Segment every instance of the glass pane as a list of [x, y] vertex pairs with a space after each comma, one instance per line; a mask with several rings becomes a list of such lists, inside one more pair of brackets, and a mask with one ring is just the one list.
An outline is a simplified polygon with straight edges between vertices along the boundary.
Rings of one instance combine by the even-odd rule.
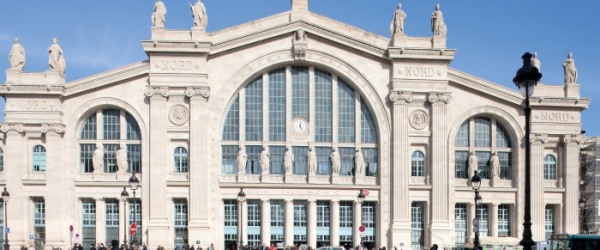
[[263, 78], [259, 78], [254, 81], [246, 86], [245, 90], [246, 98], [246, 141], [262, 141], [263, 139], [262, 126], [263, 128], [263, 119], [262, 114], [263, 110], [262, 79]]
[[361, 142], [364, 143], [377, 143], [377, 132], [374, 120], [373, 119], [368, 107], [365, 102], [364, 103], [361, 99]]
[[120, 139], [120, 110], [110, 109], [105, 109], [107, 110], [102, 110], [103, 117], [104, 139], [109, 140], [116, 140]]
[[302, 117], [308, 120], [309, 116], [309, 71], [308, 67], [292, 67], [291, 71], [292, 77], [292, 117]]
[[236, 96], [230, 107], [226, 117], [225, 124], [223, 131], [223, 140], [228, 141], [235, 141], [239, 140], [239, 98], [236, 94]]
[[347, 84], [340, 79], [338, 79], [338, 142], [354, 142], [355, 134], [355, 94], [353, 89]]
[[315, 120], [316, 118], [315, 127], [315, 140], [318, 142], [332, 142], [332, 77], [329, 73], [319, 70], [315, 70]]
[[272, 141], [285, 141], [286, 139], [286, 73], [284, 68], [269, 72], [269, 139]]

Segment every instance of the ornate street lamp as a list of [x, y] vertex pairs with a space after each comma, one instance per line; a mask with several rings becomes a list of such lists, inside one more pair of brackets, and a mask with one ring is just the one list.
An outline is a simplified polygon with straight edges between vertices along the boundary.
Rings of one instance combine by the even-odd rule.
[[[362, 211], [362, 205], [366, 198], [365, 193], [363, 189], [360, 189], [359, 193], [357, 197], [357, 201], [359, 204], [359, 210], [355, 212], [357, 213], [361, 213]], [[363, 243], [364, 245], [363, 238], [362, 234], [361, 232], [360, 241], [360, 245], [362, 249], [363, 247]], [[362, 227], [362, 222], [359, 222], [361, 225]]]
[[[136, 173], [132, 171], [132, 175], [129, 180], [129, 184], [131, 189], [133, 192], [133, 212], [134, 210], [133, 224], [136, 224], [136, 228], [137, 226], [137, 213], [136, 202], [137, 204], [136, 197], [136, 190], [138, 189], [139, 185], [139, 181], [135, 174]], [[137, 240], [136, 237], [137, 231], [136, 234], [132, 234], [132, 247], [133, 245], [133, 244], [137, 244]]]
[[471, 186], [475, 193], [474, 199], [475, 203], [475, 218], [473, 219], [473, 223], [475, 234], [475, 236], [473, 244], [473, 250], [477, 250], [481, 249], [481, 247], [479, 239], [479, 232], [478, 209], [478, 204], [480, 204], [482, 200], [482, 198], [479, 193], [479, 191], [481, 184], [481, 179], [479, 175], [477, 170], [475, 170], [474, 173], [473, 177], [471, 179]]
[[579, 206], [581, 210], [580, 219], [580, 233], [585, 233], [584, 229], [585, 219], [585, 208], [586, 200], [583, 195], [580, 195], [579, 202]]
[[124, 205], [123, 215], [124, 219], [124, 245], [127, 245], [127, 219], [126, 214], [127, 202], [129, 195], [127, 191], [126, 192], [126, 187], [123, 187], [123, 191], [121, 193], [121, 200], [123, 201]]
[[535, 243], [532, 238], [531, 223], [531, 162], [530, 133], [530, 122], [531, 116], [530, 97], [533, 93], [535, 85], [538, 83], [542, 76], [538, 69], [531, 64], [532, 53], [527, 52], [522, 56], [523, 62], [523, 66], [517, 71], [516, 75], [513, 79], [513, 82], [521, 89], [521, 93], [525, 98], [525, 145], [525, 191], [524, 224], [523, 238], [520, 243], [523, 247], [524, 250], [531, 250]]
[[239, 230], [238, 239], [238, 249], [242, 249], [243, 241], [243, 224], [242, 219], [243, 213], [242, 208], [243, 210], [243, 204], [246, 200], [246, 194], [244, 193], [243, 188], [240, 188], [240, 190], [237, 196], [239, 207], [240, 213], [239, 211], [238, 224], [239, 227], [238, 232]]
[[8, 231], [6, 230], [7, 226], [7, 202], [9, 201], [10, 195], [5, 186], [4, 189], [2, 193], [2, 199], [4, 203], [4, 223], [5, 235], [4, 248], [5, 250], [9, 250], [10, 248], [8, 237]]

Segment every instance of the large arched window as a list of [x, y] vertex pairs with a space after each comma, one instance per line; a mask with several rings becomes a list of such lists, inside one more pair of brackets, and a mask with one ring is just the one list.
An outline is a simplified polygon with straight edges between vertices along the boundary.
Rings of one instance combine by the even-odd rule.
[[177, 147], [174, 151], [174, 171], [180, 173], [184, 173], [188, 172], [188, 152], [185, 148], [181, 147]]
[[509, 133], [501, 123], [494, 119], [486, 117], [472, 117], [466, 121], [458, 128], [455, 140], [455, 178], [468, 178], [470, 173], [467, 173], [468, 167], [468, 161], [470, 152], [475, 152], [481, 177], [489, 179], [493, 177], [492, 168], [490, 160], [493, 154], [496, 153], [498, 157], [500, 165], [500, 179], [512, 179], [512, 153], [513, 151]]
[[557, 173], [557, 163], [556, 158], [552, 155], [546, 155], [544, 158], [544, 179], [549, 180], [556, 180], [557, 176], [556, 171]]
[[33, 171], [37, 171], [44, 172], [46, 169], [46, 148], [41, 145], [37, 145], [33, 147], [32, 158], [32, 163]]
[[[81, 171], [88, 173], [95, 172], [113, 173], [117, 171], [117, 152], [123, 144], [125, 146], [128, 166], [127, 172], [133, 172], [140, 173], [141, 169], [141, 132], [138, 124], [132, 115], [123, 110], [110, 108], [97, 111], [84, 120], [79, 136], [80, 155], [79, 155]], [[102, 166], [102, 170], [94, 169], [94, 166]]]
[[[288, 145], [294, 156], [294, 163], [289, 171], [296, 175], [305, 175], [309, 172], [308, 165], [309, 146], [313, 146], [316, 154], [317, 162], [316, 175], [328, 175], [335, 171], [342, 175], [352, 176], [356, 173], [355, 167], [357, 155], [363, 162], [365, 176], [376, 176], [378, 171], [378, 136], [374, 120], [369, 108], [363, 98], [350, 83], [335, 74], [309, 66], [288, 66], [269, 71], [251, 81], [237, 93], [230, 105], [225, 117], [222, 134], [222, 174], [236, 174], [239, 164], [245, 161], [238, 161], [238, 154], [246, 154], [245, 166], [241, 167], [246, 174], [260, 174], [260, 153], [264, 144], [269, 147], [270, 159], [270, 174], [285, 174], [285, 153]], [[339, 155], [340, 169], [334, 169], [330, 159], [335, 146]]]
[[424, 171], [425, 155], [420, 151], [415, 151], [412, 153], [411, 160], [411, 176], [424, 176]]

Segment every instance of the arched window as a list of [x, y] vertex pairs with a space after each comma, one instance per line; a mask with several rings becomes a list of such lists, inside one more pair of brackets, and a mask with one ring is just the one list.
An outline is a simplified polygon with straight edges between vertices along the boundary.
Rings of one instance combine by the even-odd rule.
[[[127, 112], [123, 110], [112, 108], [97, 110], [97, 111], [84, 120], [79, 134], [80, 164], [81, 171], [86, 173], [97, 172], [112, 173], [117, 172], [117, 152], [123, 144], [126, 152], [128, 167], [127, 172], [132, 172], [140, 173], [141, 169], [141, 132], [138, 124], [133, 116]], [[102, 166], [101, 171], [93, 168]]]
[[420, 151], [415, 151], [412, 153], [411, 160], [411, 176], [424, 176], [424, 171], [425, 155]]
[[557, 168], [556, 166], [557, 162], [555, 157], [552, 155], [546, 155], [544, 158], [544, 179], [549, 180], [556, 180], [557, 176], [556, 171], [557, 173]]
[[46, 169], [46, 148], [40, 145], [36, 145], [33, 149], [32, 159], [33, 171], [37, 171], [44, 172]]
[[[252, 80], [234, 96], [225, 117], [222, 134], [222, 174], [236, 174], [238, 169], [244, 169], [246, 174], [261, 174], [259, 155], [265, 143], [269, 147], [270, 159], [270, 174], [278, 175], [286, 173], [284, 165], [287, 146], [294, 157], [294, 161], [289, 171], [295, 175], [305, 175], [309, 172], [307, 158], [310, 144], [315, 144], [314, 148], [317, 158], [316, 175], [329, 175], [333, 173], [330, 156], [336, 146], [340, 161], [339, 174], [343, 176], [351, 176], [355, 174], [356, 154], [363, 158], [362, 169], [365, 176], [377, 176], [378, 166], [378, 137], [374, 118], [365, 101], [350, 82], [335, 74], [309, 66], [287, 66], [266, 72]], [[237, 160], [245, 155], [245, 160]]]
[[185, 148], [181, 147], [177, 147], [174, 151], [174, 170], [175, 172], [184, 173], [188, 172], [188, 152]]
[[490, 160], [493, 154], [496, 153], [498, 157], [500, 165], [500, 179], [512, 179], [512, 144], [510, 139], [510, 135], [503, 125], [498, 121], [492, 118], [486, 117], [472, 117], [466, 121], [458, 128], [455, 140], [455, 178], [468, 178], [470, 173], [467, 173], [468, 167], [468, 161], [470, 152], [475, 152], [479, 173], [482, 178], [490, 179], [493, 177], [492, 168]]

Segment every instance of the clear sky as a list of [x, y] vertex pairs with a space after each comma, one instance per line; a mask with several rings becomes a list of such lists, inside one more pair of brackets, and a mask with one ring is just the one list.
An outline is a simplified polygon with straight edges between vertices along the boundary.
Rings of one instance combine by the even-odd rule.
[[[447, 47], [457, 49], [455, 59], [450, 66], [456, 69], [516, 90], [511, 80], [522, 63], [520, 57], [525, 51], [537, 51], [542, 64], [543, 84], [563, 85], [563, 64], [568, 52], [572, 52], [577, 66], [582, 97], [592, 99], [591, 107], [583, 112], [583, 128], [589, 136], [600, 136], [600, 94], [600, 29], [597, 22], [600, 8], [600, 1], [594, 0], [421, 0], [310, 0], [309, 9], [314, 12], [358, 27], [377, 34], [389, 37], [389, 24], [397, 4], [401, 2], [407, 15], [405, 31], [409, 36], [431, 36], [429, 19], [436, 3], [440, 3], [448, 29]], [[139, 41], [150, 38], [150, 16], [155, 0], [105, 0], [101, 1], [61, 0], [44, 1], [28, 0], [10, 1], [0, 1], [0, 54], [6, 59], [0, 60], [0, 70], [9, 68], [8, 58], [13, 38], [18, 36], [27, 53], [26, 72], [38, 72], [47, 70], [47, 49], [52, 42], [52, 37], [57, 37], [67, 59], [67, 82], [147, 59]], [[207, 30], [211, 32], [247, 22], [291, 9], [290, 0], [203, 0], [207, 8], [209, 20]], [[166, 29], [188, 29], [193, 25], [189, 5], [196, 0], [163, 0], [168, 8]], [[0, 82], [5, 82], [5, 74], [0, 74]], [[0, 101], [0, 110], [4, 111], [4, 103]]]

